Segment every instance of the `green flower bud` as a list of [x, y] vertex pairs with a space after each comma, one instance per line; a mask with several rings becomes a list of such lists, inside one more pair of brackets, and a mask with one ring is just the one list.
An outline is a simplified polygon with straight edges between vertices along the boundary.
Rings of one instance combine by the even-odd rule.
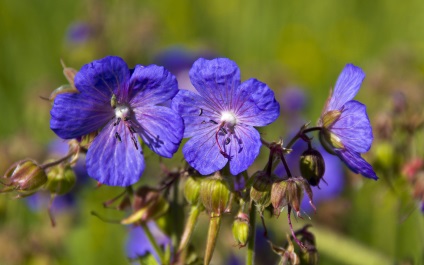
[[226, 211], [230, 200], [231, 191], [230, 191], [228, 183], [223, 179], [222, 179], [220, 175], [214, 175], [214, 176], [207, 178], [201, 180], [200, 193], [200, 199], [207, 212], [213, 217], [219, 216]]
[[184, 193], [185, 197], [189, 204], [193, 205], [197, 205], [198, 201], [199, 203], [200, 189], [201, 183], [201, 179], [197, 177], [189, 176], [191, 177], [188, 177], [185, 183], [184, 189]]
[[136, 191], [134, 195], [133, 206], [133, 214], [120, 222], [123, 224], [130, 224], [138, 222], [146, 222], [152, 219], [156, 219], [158, 218], [167, 212], [169, 208], [169, 204], [163, 197], [160, 193], [159, 190], [144, 186], [142, 186]]
[[308, 181], [310, 185], [314, 186], [318, 186], [320, 181], [325, 173], [325, 163], [321, 153], [314, 149], [308, 149], [301, 155], [300, 160], [300, 168], [301, 176]]
[[235, 240], [236, 241], [239, 248], [246, 246], [247, 242], [249, 238], [250, 228], [249, 218], [246, 213], [239, 212], [236, 218], [233, 223], [232, 229], [232, 233]]
[[47, 176], [45, 170], [33, 160], [27, 159], [15, 163], [7, 170], [1, 181], [7, 188], [2, 191], [10, 191], [15, 190], [19, 192], [24, 195], [30, 195], [47, 182]]
[[383, 169], [389, 170], [395, 168], [399, 165], [399, 159], [396, 154], [394, 147], [391, 143], [387, 142], [381, 142], [374, 146], [373, 147], [375, 151], [375, 159], [376, 157], [375, 165], [380, 168]]
[[250, 197], [256, 204], [260, 210], [261, 211], [271, 203], [271, 190], [274, 180], [275, 179], [276, 179], [275, 175], [273, 175], [269, 176], [265, 171], [257, 171], [251, 178], [250, 182], [252, 183], [250, 191]]
[[61, 165], [57, 165], [59, 166], [52, 167], [47, 174], [48, 180], [45, 187], [53, 194], [62, 195], [68, 193], [72, 189], [75, 184], [76, 180], [76, 176], [73, 170], [69, 165], [65, 166]]

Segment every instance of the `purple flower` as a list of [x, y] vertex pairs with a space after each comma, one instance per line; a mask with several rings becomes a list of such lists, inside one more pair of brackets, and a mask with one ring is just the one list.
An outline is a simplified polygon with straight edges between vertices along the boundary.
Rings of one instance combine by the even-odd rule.
[[87, 170], [89, 175], [101, 183], [113, 186], [127, 186], [137, 182], [145, 168], [143, 154], [138, 138], [139, 135], [148, 147], [159, 155], [169, 158], [177, 151], [183, 134], [183, 122], [180, 116], [170, 109], [166, 107], [158, 105], [172, 98], [178, 91], [178, 87], [175, 77], [162, 67], [154, 65], [144, 66], [137, 65], [133, 71], [129, 70], [125, 62], [119, 57], [110, 56], [84, 65], [75, 77], [75, 85], [79, 93], [60, 94], [55, 99], [51, 114], [50, 128], [61, 138], [68, 139], [80, 137], [93, 132], [99, 132], [89, 147], [86, 157]]
[[327, 102], [319, 121], [319, 125], [322, 129], [319, 134], [321, 142], [328, 152], [336, 155], [355, 173], [359, 173], [368, 178], [378, 179], [371, 165], [361, 157], [361, 153], [367, 152], [370, 149], [373, 139], [372, 129], [366, 111], [366, 106], [358, 101], [352, 100], [359, 90], [361, 84], [365, 76], [364, 72], [358, 67], [351, 64], [347, 64], [338, 78], [333, 92]]
[[89, 24], [84, 22], [75, 22], [70, 25], [67, 32], [67, 40], [69, 43], [80, 44], [86, 42], [91, 36], [93, 32]]
[[[133, 259], [133, 260], [148, 254], [152, 254], [158, 262], [160, 261], [158, 255], [150, 243], [148, 238], [143, 229], [139, 226], [135, 226], [131, 228], [131, 230], [126, 245], [126, 251], [128, 258]], [[148, 222], [147, 225], [151, 232], [157, 243], [160, 247], [164, 247], [171, 244], [171, 240], [162, 232], [160, 230], [154, 222]]]
[[240, 72], [238, 66], [231, 60], [224, 58], [209, 60], [201, 58], [194, 63], [189, 73], [191, 81], [198, 93], [181, 89], [172, 101], [172, 108], [183, 117], [185, 125], [184, 138], [191, 137], [182, 149], [183, 153], [188, 163], [202, 174], [207, 175], [223, 168], [229, 161], [231, 174], [236, 175], [245, 170], [252, 164], [259, 153], [261, 142], [259, 132], [252, 126], [265, 126], [274, 121], [279, 116], [279, 103], [275, 100], [273, 91], [265, 84], [255, 79], [250, 79], [240, 84]]

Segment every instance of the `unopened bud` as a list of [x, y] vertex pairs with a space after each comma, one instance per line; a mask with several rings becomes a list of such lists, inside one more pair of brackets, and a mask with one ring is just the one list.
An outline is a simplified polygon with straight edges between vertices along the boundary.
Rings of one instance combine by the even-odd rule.
[[325, 173], [325, 163], [321, 153], [314, 149], [308, 149], [300, 156], [300, 166], [301, 176], [307, 180], [311, 186], [318, 186], [320, 181]]
[[185, 197], [189, 204], [194, 205], [198, 205], [200, 193], [201, 179], [198, 177], [191, 176], [187, 178], [187, 179], [184, 186], [184, 193]]
[[47, 176], [45, 170], [33, 160], [28, 159], [14, 163], [6, 172], [1, 181], [5, 186], [9, 187], [2, 191], [10, 191], [15, 190], [23, 193], [28, 195], [34, 192], [43, 185], [47, 182]]
[[284, 180], [282, 180], [274, 183], [272, 187], [271, 197], [271, 201], [274, 208], [274, 214], [278, 216], [282, 210], [286, 206], [291, 206], [296, 212], [299, 217], [300, 215], [300, 207], [303, 196], [304, 190], [308, 195], [310, 202], [311, 206], [315, 209], [315, 207], [312, 202], [312, 191], [307, 181], [301, 177], [297, 177]]
[[134, 213], [127, 218], [121, 221], [122, 224], [131, 224], [137, 222], [146, 222], [152, 219], [158, 218], [167, 212], [169, 204], [163, 197], [157, 189], [149, 188], [151, 187], [142, 186], [136, 191], [134, 195], [133, 208]]
[[264, 171], [257, 171], [251, 178], [252, 186], [251, 184], [250, 194], [250, 198], [255, 202], [257, 206], [260, 210], [261, 211], [271, 203], [271, 191], [273, 183], [276, 178], [275, 174], [270, 176]]
[[52, 167], [47, 174], [48, 180], [46, 184], [46, 188], [53, 194], [62, 195], [68, 193], [72, 189], [75, 184], [76, 180], [76, 176], [73, 170], [69, 165], [65, 166], [61, 165], [57, 165], [59, 166]]
[[246, 213], [239, 212], [236, 218], [233, 223], [232, 230], [233, 236], [239, 247], [240, 248], [246, 246], [247, 242], [249, 238], [250, 229], [249, 218]]
[[213, 176], [208, 178], [202, 179], [201, 183], [200, 192], [200, 199], [205, 208], [208, 213], [210, 213], [211, 217], [219, 216], [223, 213], [226, 212], [228, 204], [229, 204], [231, 191], [230, 191], [228, 183], [218, 175]]

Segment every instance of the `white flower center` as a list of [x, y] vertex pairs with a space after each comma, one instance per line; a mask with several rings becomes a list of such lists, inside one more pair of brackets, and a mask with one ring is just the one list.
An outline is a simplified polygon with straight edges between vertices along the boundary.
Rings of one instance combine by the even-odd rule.
[[222, 112], [220, 121], [225, 123], [227, 127], [233, 129], [237, 123], [237, 121], [236, 117], [233, 112], [227, 111], [223, 111], [225, 112]]
[[115, 109], [115, 117], [120, 119], [124, 121], [128, 120], [130, 118], [131, 112], [130, 108], [128, 106], [124, 105], [117, 105]]

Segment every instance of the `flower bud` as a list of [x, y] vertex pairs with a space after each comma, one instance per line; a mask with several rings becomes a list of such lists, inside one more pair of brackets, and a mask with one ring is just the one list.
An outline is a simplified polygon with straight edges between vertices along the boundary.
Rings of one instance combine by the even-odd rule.
[[136, 191], [134, 195], [133, 208], [134, 213], [127, 218], [121, 221], [122, 224], [131, 224], [137, 222], [146, 222], [152, 219], [158, 218], [167, 212], [169, 207], [169, 203], [165, 200], [158, 190], [146, 186], [142, 186]]
[[200, 189], [200, 199], [207, 212], [210, 213], [211, 217], [219, 216], [226, 211], [230, 198], [231, 191], [230, 191], [228, 183], [218, 175], [213, 176], [208, 178], [202, 179]]
[[250, 191], [250, 197], [256, 204], [260, 210], [261, 211], [271, 203], [271, 190], [274, 180], [275, 179], [276, 179], [275, 175], [273, 175], [269, 176], [265, 171], [258, 171], [252, 176], [250, 181], [252, 182], [251, 188]]
[[46, 184], [46, 189], [50, 191], [53, 194], [62, 195], [68, 193], [72, 189], [75, 184], [76, 180], [76, 176], [72, 168], [68, 165], [64, 166], [59, 164], [58, 166], [52, 167], [47, 174], [48, 180]]
[[7, 170], [1, 181], [5, 186], [9, 187], [2, 191], [9, 191], [16, 190], [26, 195], [30, 195], [47, 182], [47, 178], [45, 170], [34, 161], [29, 159], [26, 159], [15, 163]]
[[312, 191], [307, 181], [301, 177], [293, 177], [288, 179], [276, 182], [272, 185], [271, 198], [271, 202], [274, 208], [274, 214], [278, 216], [283, 208], [283, 207], [287, 206], [291, 206], [296, 212], [299, 217], [300, 215], [300, 207], [303, 196], [304, 191], [306, 191], [310, 200], [311, 206], [315, 209], [314, 205], [312, 203]]
[[320, 181], [325, 173], [325, 163], [321, 153], [314, 149], [308, 149], [300, 156], [300, 166], [301, 176], [307, 180], [311, 186], [318, 186]]
[[198, 205], [200, 193], [201, 179], [198, 177], [191, 176], [187, 178], [187, 179], [184, 186], [184, 194], [186, 199], [188, 203], [192, 205]]
[[236, 241], [239, 248], [246, 246], [249, 237], [250, 227], [249, 218], [246, 213], [239, 212], [233, 223], [232, 229], [232, 233], [235, 240]]

